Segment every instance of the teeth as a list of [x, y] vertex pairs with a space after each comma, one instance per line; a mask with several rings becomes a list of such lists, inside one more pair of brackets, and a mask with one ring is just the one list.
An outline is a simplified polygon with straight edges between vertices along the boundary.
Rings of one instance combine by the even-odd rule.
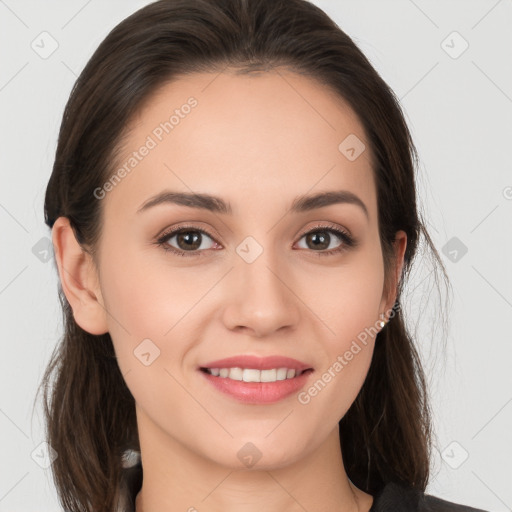
[[268, 369], [266, 370], [262, 370], [261, 373], [260, 378], [260, 382], [275, 382], [277, 379], [277, 370], [275, 369]]
[[279, 368], [276, 373], [277, 373], [276, 378], [278, 380], [285, 380], [287, 377], [287, 369], [285, 368]]
[[[233, 380], [248, 382], [275, 382], [293, 378], [297, 375], [295, 369], [280, 368], [263, 370], [253, 369], [244, 369], [237, 367], [233, 368], [207, 368], [206, 370], [209, 374], [223, 378], [229, 378]], [[297, 376], [301, 374], [298, 372]]]
[[241, 381], [243, 378], [243, 370], [240, 368], [230, 368], [227, 376], [232, 379]]

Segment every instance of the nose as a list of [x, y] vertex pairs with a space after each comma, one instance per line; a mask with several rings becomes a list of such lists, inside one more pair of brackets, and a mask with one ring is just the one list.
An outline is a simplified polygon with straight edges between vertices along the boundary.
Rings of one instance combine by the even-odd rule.
[[274, 259], [266, 256], [271, 251], [264, 251], [252, 264], [242, 260], [238, 261], [234, 268], [230, 273], [227, 294], [229, 298], [224, 308], [223, 317], [224, 324], [228, 329], [238, 331], [247, 331], [252, 337], [264, 337], [270, 335], [275, 331], [289, 329], [293, 330], [299, 324], [301, 301], [294, 289], [292, 273], [288, 272], [276, 263]]

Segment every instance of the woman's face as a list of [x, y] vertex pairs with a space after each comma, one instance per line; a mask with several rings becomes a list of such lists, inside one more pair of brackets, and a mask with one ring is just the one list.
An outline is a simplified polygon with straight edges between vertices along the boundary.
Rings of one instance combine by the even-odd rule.
[[[98, 258], [100, 298], [105, 310], [105, 324], [112, 338], [122, 374], [136, 402], [139, 434], [164, 450], [180, 446], [201, 457], [229, 467], [244, 467], [257, 461], [260, 468], [287, 464], [318, 448], [333, 431], [358, 394], [369, 368], [380, 314], [392, 307], [394, 297], [384, 297], [384, 269], [378, 230], [376, 189], [372, 173], [370, 152], [363, 129], [353, 112], [334, 94], [312, 80], [283, 70], [254, 76], [229, 74], [192, 74], [166, 85], [148, 100], [132, 124], [117, 159], [113, 181], [96, 192], [105, 214]], [[218, 376], [205, 374], [205, 367], [241, 367]], [[164, 192], [184, 195], [181, 199], [150, 202]], [[279, 368], [294, 369], [295, 363], [308, 370], [299, 377]], [[214, 364], [216, 360], [245, 356], [257, 358]], [[329, 192], [338, 200], [308, 198]], [[171, 229], [180, 228], [182, 232], [157, 241]], [[207, 195], [209, 199], [184, 198], [196, 194]], [[276, 356], [295, 360], [266, 360]]]

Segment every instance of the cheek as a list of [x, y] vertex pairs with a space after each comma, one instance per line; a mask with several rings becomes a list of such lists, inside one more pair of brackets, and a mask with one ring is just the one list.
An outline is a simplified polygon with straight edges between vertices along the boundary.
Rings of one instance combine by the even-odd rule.
[[197, 274], [192, 269], [174, 267], [170, 262], [167, 266], [164, 257], [156, 260], [148, 254], [158, 251], [154, 246], [143, 251], [138, 248], [117, 256], [114, 251], [104, 251], [107, 255], [102, 262], [102, 289], [105, 306], [109, 314], [108, 322], [112, 333], [118, 334], [120, 338], [130, 338], [133, 343], [138, 342], [145, 338], [161, 339], [180, 321], [207, 290], [208, 284], [196, 278]]
[[314, 310], [319, 312], [320, 321], [317, 335], [318, 339], [323, 341], [321, 348], [325, 353], [314, 386], [306, 390], [302, 402], [299, 396], [299, 403], [305, 404], [316, 401], [319, 408], [328, 407], [329, 403], [337, 405], [332, 412], [334, 417], [343, 415], [356, 397], [364, 381], [372, 359], [375, 338], [377, 334], [384, 279], [383, 263], [377, 246], [371, 250], [358, 253], [351, 259], [350, 263], [330, 272], [327, 278], [321, 278], [316, 281], [322, 292], [317, 287]]
[[176, 375], [179, 382], [183, 379], [177, 375], [174, 369], [180, 365], [194, 337], [189, 331], [188, 338], [184, 331], [195, 313], [193, 307], [209, 287], [204, 281], [195, 281], [193, 272], [149, 261], [149, 257], [139, 254], [115, 255], [114, 251], [105, 251], [108, 255], [102, 262], [102, 291], [108, 317], [109, 330], [121, 373], [136, 402], [156, 417], [160, 415], [172, 417], [173, 408], [186, 402], [182, 389], [171, 375]]
[[351, 341], [368, 328], [376, 326], [379, 316], [382, 299], [384, 282], [384, 270], [379, 245], [350, 254], [344, 262], [336, 268], [330, 268], [315, 277], [315, 287], [308, 292], [304, 288], [303, 293], [325, 325], [323, 338], [332, 340], [329, 347], [337, 351], [347, 349]]
[[[165, 255], [154, 258], [157, 248], [152, 247], [147, 251], [127, 251], [126, 255], [117, 255], [111, 250], [102, 263], [102, 280], [103, 296], [108, 313], [109, 330], [120, 369], [135, 400], [156, 414], [168, 405], [172, 411], [172, 404], [182, 404], [183, 392], [178, 382], [183, 382], [183, 368], [189, 364], [191, 350], [205, 338], [204, 326], [211, 318], [212, 311], [217, 309], [211, 305], [211, 297], [206, 294], [224, 273], [224, 269], [199, 271], [184, 265], [180, 268], [176, 262], [166, 261]], [[161, 394], [155, 394], [154, 389], [162, 390]]]

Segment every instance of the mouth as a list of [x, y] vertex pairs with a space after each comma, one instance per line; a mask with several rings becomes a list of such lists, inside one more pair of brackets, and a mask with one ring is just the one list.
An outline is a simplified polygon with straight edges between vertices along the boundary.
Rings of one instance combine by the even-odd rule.
[[230, 358], [214, 361], [198, 368], [209, 383], [213, 385], [216, 390], [228, 395], [232, 398], [245, 403], [260, 404], [266, 404], [276, 402], [283, 399], [300, 390], [314, 371], [310, 365], [291, 358], [279, 356], [273, 356], [261, 358], [254, 356], [236, 356]]

